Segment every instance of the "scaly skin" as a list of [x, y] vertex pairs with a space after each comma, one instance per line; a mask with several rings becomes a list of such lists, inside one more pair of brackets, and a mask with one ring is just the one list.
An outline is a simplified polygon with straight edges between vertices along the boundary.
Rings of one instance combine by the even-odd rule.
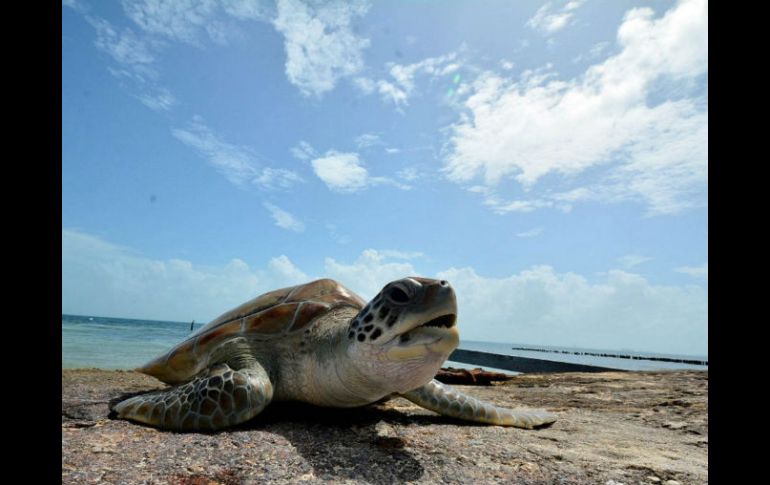
[[494, 406], [462, 393], [434, 379], [426, 385], [412, 391], [406, 392], [402, 396], [420, 406], [443, 415], [459, 419], [495, 425], [508, 426], [530, 429], [556, 422], [556, 416], [541, 410], [513, 410]]
[[219, 364], [203, 372], [190, 381], [163, 391], [136, 396], [118, 403], [113, 409], [120, 418], [129, 419], [162, 428], [178, 431], [215, 430], [241, 423], [249, 420], [261, 412], [272, 399], [273, 391], [272, 385], [264, 370], [259, 364], [253, 363], [251, 367], [234, 371], [226, 364]]

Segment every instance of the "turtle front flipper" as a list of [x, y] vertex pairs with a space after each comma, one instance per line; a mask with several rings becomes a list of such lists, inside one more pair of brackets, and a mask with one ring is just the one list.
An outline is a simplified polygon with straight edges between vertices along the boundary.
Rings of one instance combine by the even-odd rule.
[[424, 386], [402, 394], [402, 396], [420, 406], [446, 416], [471, 421], [504, 426], [509, 426], [530, 429], [555, 422], [557, 416], [542, 410], [530, 410], [524, 409], [512, 410], [494, 406], [462, 393], [434, 379]]
[[216, 430], [244, 422], [256, 416], [271, 401], [273, 394], [273, 386], [267, 374], [262, 366], [255, 362], [249, 366], [238, 370], [233, 370], [226, 364], [219, 364], [204, 371], [187, 383], [160, 391], [132, 397], [117, 404], [112, 409], [121, 418], [136, 421], [164, 429], [181, 431]]

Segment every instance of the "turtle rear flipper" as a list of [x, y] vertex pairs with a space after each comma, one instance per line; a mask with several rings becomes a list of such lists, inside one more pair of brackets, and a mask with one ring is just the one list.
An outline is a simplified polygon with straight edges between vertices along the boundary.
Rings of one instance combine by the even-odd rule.
[[510, 426], [531, 429], [556, 422], [556, 416], [543, 410], [535, 410], [523, 409], [513, 410], [497, 407], [464, 394], [449, 386], [444, 385], [435, 379], [424, 386], [402, 394], [402, 396], [418, 405], [443, 415], [465, 420], [503, 426]]
[[273, 387], [267, 374], [262, 366], [255, 362], [248, 367], [233, 371], [227, 364], [219, 364], [202, 372], [189, 382], [160, 391], [132, 397], [117, 404], [112, 409], [121, 418], [136, 421], [160, 428], [181, 431], [206, 430], [215, 430], [241, 423], [249, 420], [261, 412], [272, 399]]

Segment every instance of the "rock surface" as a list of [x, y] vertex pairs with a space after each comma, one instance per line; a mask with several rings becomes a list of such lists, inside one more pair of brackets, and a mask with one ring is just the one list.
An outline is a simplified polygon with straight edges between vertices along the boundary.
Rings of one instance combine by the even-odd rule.
[[560, 419], [550, 427], [534, 431], [464, 423], [442, 417], [400, 398], [358, 409], [324, 409], [298, 403], [274, 403], [260, 416], [240, 427], [212, 434], [166, 432], [109, 417], [108, 401], [132, 393], [165, 387], [159, 381], [135, 372], [92, 370], [63, 370], [62, 375], [62, 483], [225, 485], [267, 483], [371, 483], [376, 484], [427, 483], [604, 484], [610, 482], [629, 484], [675, 481], [683, 485], [708, 483], [708, 373], [692, 371], [540, 374], [520, 375], [509, 381], [487, 387], [455, 386], [463, 391], [496, 404], [511, 407], [540, 407], [556, 413]]

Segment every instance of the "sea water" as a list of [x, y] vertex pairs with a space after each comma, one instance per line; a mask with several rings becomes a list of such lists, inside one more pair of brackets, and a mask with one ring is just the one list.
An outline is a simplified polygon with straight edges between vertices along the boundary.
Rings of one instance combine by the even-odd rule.
[[[158, 321], [88, 316], [62, 315], [62, 368], [133, 369], [164, 353], [191, 335], [191, 322]], [[688, 356], [627, 351], [539, 346], [514, 343], [488, 342], [461, 340], [459, 348], [506, 355], [631, 370], [687, 369], [707, 370], [708, 366], [677, 363], [571, 354], [571, 352], [580, 352], [614, 354], [631, 354], [635, 356], [708, 361], [707, 356]], [[474, 368], [480, 366], [449, 362], [445, 365], [462, 368]], [[542, 350], [514, 350], [514, 347], [536, 348]], [[204, 323], [195, 323], [193, 331], [199, 330]]]
[[142, 320], [88, 316], [62, 315], [62, 368], [69, 368], [133, 369], [164, 353], [190, 335], [190, 323]]

